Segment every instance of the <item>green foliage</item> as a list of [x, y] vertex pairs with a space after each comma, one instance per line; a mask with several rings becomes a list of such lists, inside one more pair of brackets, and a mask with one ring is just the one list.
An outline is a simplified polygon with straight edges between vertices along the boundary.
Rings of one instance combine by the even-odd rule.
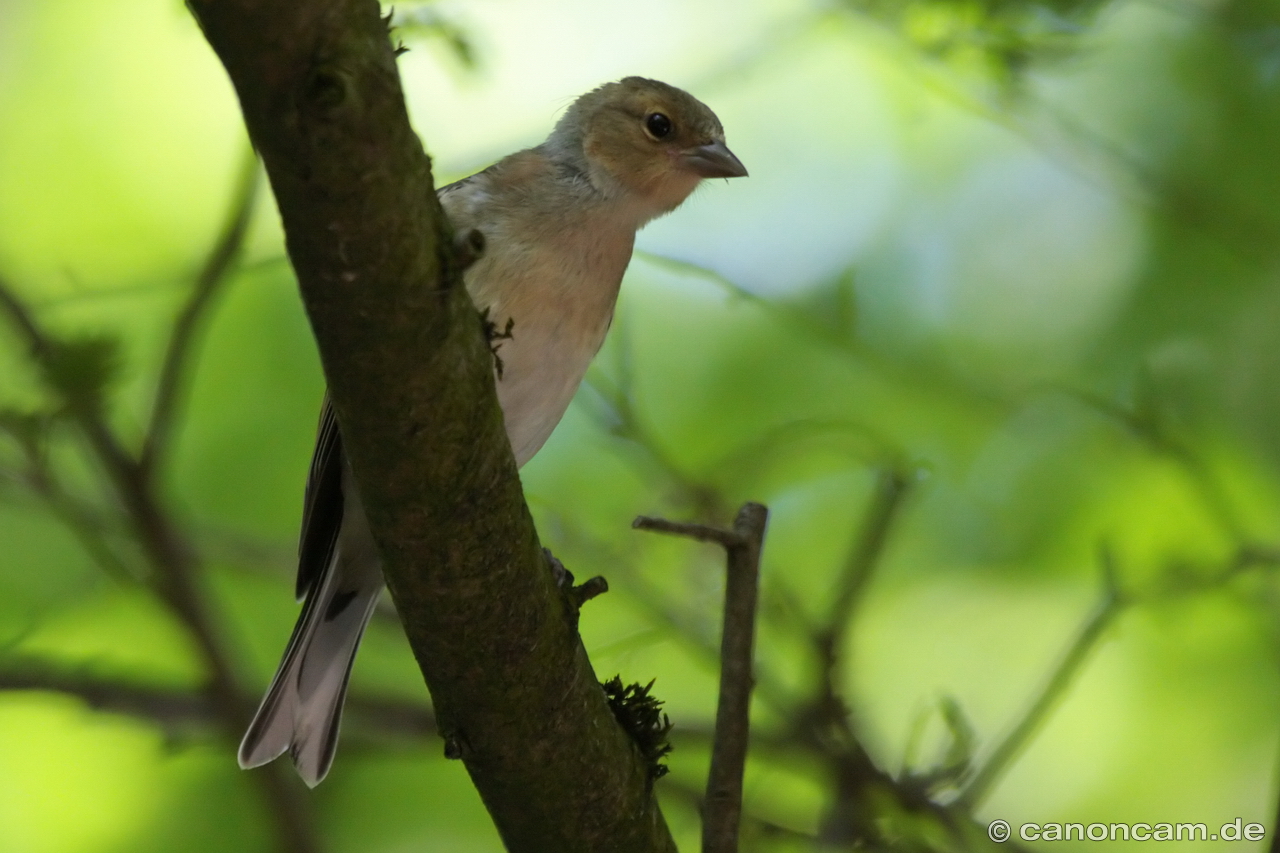
[[1047, 2], [1026, 2], [1022, 0], [846, 0], [847, 8], [883, 21], [900, 31], [905, 39], [923, 53], [977, 76], [985, 76], [1004, 84], [1019, 84], [1034, 65], [1070, 58], [1085, 46], [1093, 19], [1107, 4], [1101, 0], [1051, 0]]

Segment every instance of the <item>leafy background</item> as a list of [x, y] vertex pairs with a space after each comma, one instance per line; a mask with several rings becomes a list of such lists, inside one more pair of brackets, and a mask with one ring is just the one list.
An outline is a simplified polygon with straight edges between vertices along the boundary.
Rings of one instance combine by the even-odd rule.
[[[612, 591], [587, 605], [580, 627], [599, 676], [655, 683], [676, 728], [661, 800], [683, 848], [693, 850], [715, 693], [714, 644], [722, 569], [715, 550], [631, 531], [637, 513], [722, 521], [747, 498], [770, 504], [746, 850], [805, 850], [842, 846], [840, 760], [854, 741], [897, 783], [984, 822], [1255, 822], [1273, 826], [1280, 697], [1276, 627], [1280, 513], [1280, 5], [1262, 0], [950, 0], [617, 2], [476, 0], [399, 8], [401, 67], [414, 121], [444, 183], [540, 139], [571, 98], [601, 82], [637, 72], [687, 87], [716, 110], [751, 178], [712, 185], [641, 234], [612, 335], [567, 418], [522, 476], [544, 540], [580, 578], [604, 573]], [[187, 627], [150, 592], [119, 502], [8, 324], [0, 330], [0, 849], [17, 853], [271, 849], [271, 816], [224, 741], [197, 713], [96, 711], [76, 689], [31, 689], [33, 682], [138, 686], [189, 697], [204, 679]], [[169, 330], [242, 184], [247, 148], [230, 85], [188, 14], [175, 2], [0, 1], [0, 275], [54, 334], [84, 343], [77, 371], [100, 376], [111, 424], [129, 445], [141, 442]], [[291, 559], [322, 380], [269, 197], [257, 200], [244, 248], [205, 320], [161, 482], [166, 508], [200, 555], [200, 582], [235, 662], [255, 691], [268, 679], [294, 620]], [[352, 714], [333, 774], [308, 800], [327, 850], [495, 851], [500, 844], [459, 762], [446, 762], [434, 733], [395, 730]], [[354, 693], [417, 709], [426, 695], [393, 617], [375, 621], [356, 666]], [[970, 849], [972, 843], [883, 814], [903, 849]], [[86, 515], [70, 527], [33, 483], [33, 469], [52, 473]], [[845, 706], [815, 723], [822, 698], [839, 694]]]

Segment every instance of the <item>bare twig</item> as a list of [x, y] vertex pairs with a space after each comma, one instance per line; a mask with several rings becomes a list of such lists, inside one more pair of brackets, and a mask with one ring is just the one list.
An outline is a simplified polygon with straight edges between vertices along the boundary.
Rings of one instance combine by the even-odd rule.
[[152, 414], [139, 461], [141, 469], [149, 474], [164, 454], [172, 433], [182, 392], [182, 384], [189, 375], [189, 363], [194, 353], [194, 345], [200, 324], [221, 288], [228, 280], [247, 233], [260, 182], [260, 170], [256, 154], [249, 148], [244, 155], [241, 171], [223, 229], [195, 280], [192, 291], [173, 324], [154, 399]]
[[1048, 383], [1039, 387], [1048, 392], [1059, 393], [1120, 425], [1153, 452], [1168, 458], [1183, 469], [1197, 493], [1203, 505], [1225, 534], [1237, 540], [1245, 539], [1245, 528], [1225, 489], [1201, 454], [1196, 451], [1191, 444], [1171, 432], [1154, 405], [1127, 407], [1098, 394], [1061, 383]]
[[[835, 843], [870, 843], [878, 837], [868, 806], [872, 790], [894, 790], [893, 782], [875, 764], [860, 741], [849, 717], [849, 709], [842, 695], [839, 661], [845, 647], [858, 603], [884, 551], [893, 522], [901, 508], [910, 482], [906, 474], [895, 464], [881, 470], [872, 500], [837, 581], [834, 601], [819, 629], [810, 636], [819, 665], [818, 680], [812, 697], [796, 723], [803, 740], [829, 767], [835, 783], [832, 804], [824, 821], [823, 839]], [[899, 799], [910, 799], [905, 792], [899, 792]]]
[[[47, 658], [4, 654], [0, 658], [0, 691], [41, 691], [73, 696], [95, 711], [125, 715], [150, 722], [166, 729], [207, 729], [218, 733], [223, 728], [218, 708], [205, 691], [137, 683], [126, 679], [93, 672], [84, 666], [70, 666]], [[381, 743], [390, 739], [423, 741], [437, 730], [432, 710], [422, 703], [396, 698], [372, 696], [358, 693], [348, 697], [343, 736], [356, 742]]]
[[635, 400], [634, 371], [625, 321], [617, 321], [613, 330], [617, 377], [607, 377], [602, 370], [594, 367], [583, 384], [594, 393], [599, 405], [594, 413], [602, 428], [639, 453], [633, 459], [652, 470], [658, 471], [670, 484], [683, 502], [693, 509], [696, 515], [704, 519], [720, 521], [728, 516], [725, 501], [719, 490], [712, 485], [695, 479], [669, 454], [636, 411]]
[[128, 584], [138, 582], [137, 572], [119, 555], [106, 538], [107, 529], [103, 519], [92, 508], [71, 494], [57, 476], [40, 460], [30, 457], [23, 481], [45, 504], [49, 512], [67, 528], [90, 557], [102, 570], [118, 582]]
[[660, 518], [640, 516], [633, 521], [632, 528], [688, 537], [700, 541], [718, 543], [727, 550], [740, 548], [746, 544], [737, 530], [727, 530], [708, 525], [697, 523], [675, 522]]
[[818, 640], [826, 651], [828, 666], [833, 666], [850, 628], [856, 608], [887, 543], [892, 524], [898, 513], [909, 488], [910, 481], [906, 473], [895, 467], [882, 470], [878, 477], [870, 508], [864, 517], [861, 528], [838, 580], [835, 597], [826, 622], [826, 635]]
[[[643, 608], [654, 622], [668, 625], [676, 639], [690, 651], [714, 665], [719, 663], [719, 645], [708, 624], [706, 610], [692, 606], [667, 593], [643, 574], [636, 566], [636, 550], [619, 548], [616, 543], [591, 534], [578, 521], [548, 507], [544, 517], [555, 524], [561, 538], [572, 541], [575, 547], [587, 549], [597, 556], [597, 562], [613, 566], [614, 573], [625, 573], [624, 594]], [[755, 697], [777, 714], [785, 716], [795, 707], [782, 679], [773, 676], [767, 667], [757, 661], [756, 670]]]
[[[64, 389], [56, 389], [64, 395], [67, 412], [78, 427], [122, 503], [149, 567], [151, 589], [189, 630], [208, 670], [210, 700], [216, 707], [221, 728], [229, 740], [236, 739], [251, 707], [232, 665], [233, 657], [227, 649], [206, 596], [200, 590], [195, 552], [166, 513], [140, 460], [131, 454], [107, 422], [96, 398], [88, 394], [78, 397]], [[297, 786], [275, 769], [256, 776], [269, 801], [269, 810], [275, 821], [279, 848], [290, 853], [312, 853], [320, 848]], [[46, 378], [52, 376], [58, 343], [43, 330], [33, 315], [4, 280], [0, 280], [0, 306], [29, 344], [33, 359], [45, 370]]]
[[970, 809], [982, 802], [1011, 763], [1024, 748], [1057, 704], [1063, 698], [1078, 675], [1088, 657], [1115, 619], [1133, 601], [1119, 589], [1112, 555], [1103, 547], [1099, 557], [1103, 573], [1103, 591], [1102, 596], [1036, 697], [1016, 725], [996, 747], [986, 761], [974, 775], [957, 800], [957, 806]]
[[750, 695], [753, 685], [752, 662], [760, 561], [768, 512], [762, 504], [748, 503], [743, 506], [735, 520], [734, 531], [740, 541], [726, 547], [728, 560], [722, 642], [722, 667], [716, 721], [716, 732], [708, 781], [703, 826], [703, 853], [736, 853], [742, 805], [742, 788], [749, 734]]
[[189, 690], [139, 685], [88, 673], [82, 669], [72, 670], [48, 660], [6, 655], [0, 657], [0, 691], [42, 691], [60, 693], [78, 698], [94, 710], [128, 715], [156, 723], [167, 729], [190, 723], [204, 725], [216, 719], [206, 696]]
[[752, 662], [760, 559], [768, 513], [767, 508], [758, 503], [746, 503], [739, 511], [732, 530], [645, 517], [635, 519], [634, 528], [685, 536], [722, 545], [727, 553], [727, 571], [721, 649], [721, 673], [713, 748], [703, 812], [703, 853], [736, 853], [742, 814], [742, 789], [749, 738], [750, 696], [754, 683]]

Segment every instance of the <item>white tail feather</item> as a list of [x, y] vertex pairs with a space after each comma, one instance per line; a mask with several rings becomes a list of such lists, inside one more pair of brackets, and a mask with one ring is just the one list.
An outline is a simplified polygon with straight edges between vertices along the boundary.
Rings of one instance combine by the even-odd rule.
[[317, 587], [307, 598], [279, 668], [240, 746], [238, 757], [241, 768], [261, 766], [289, 750], [300, 776], [312, 788], [324, 778], [332, 764], [351, 666], [365, 628], [371, 617], [383, 584], [377, 564], [366, 559], [345, 559], [341, 543]]

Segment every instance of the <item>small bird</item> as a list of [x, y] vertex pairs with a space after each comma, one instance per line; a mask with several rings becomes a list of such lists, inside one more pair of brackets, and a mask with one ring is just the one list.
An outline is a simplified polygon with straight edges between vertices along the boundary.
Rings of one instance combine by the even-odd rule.
[[[609, 328], [623, 275], [631, 258], [636, 230], [680, 205], [704, 179], [747, 176], [747, 170], [726, 146], [721, 122], [708, 107], [682, 90], [655, 80], [630, 76], [586, 92], [571, 105], [542, 144], [510, 155], [484, 170], [437, 191], [443, 208], [457, 234], [481, 233], [485, 251], [463, 275], [467, 291], [484, 316], [510, 333], [495, 361], [497, 393], [516, 463], [522, 467], [543, 445], [563, 415]], [[305, 493], [296, 592], [304, 605], [278, 670], [239, 748], [240, 767], [262, 766], [288, 750], [301, 777], [312, 788], [326, 776], [334, 757], [345, 693], [355, 653], [384, 584], [377, 552], [344, 454], [336, 419], [326, 398]]]

